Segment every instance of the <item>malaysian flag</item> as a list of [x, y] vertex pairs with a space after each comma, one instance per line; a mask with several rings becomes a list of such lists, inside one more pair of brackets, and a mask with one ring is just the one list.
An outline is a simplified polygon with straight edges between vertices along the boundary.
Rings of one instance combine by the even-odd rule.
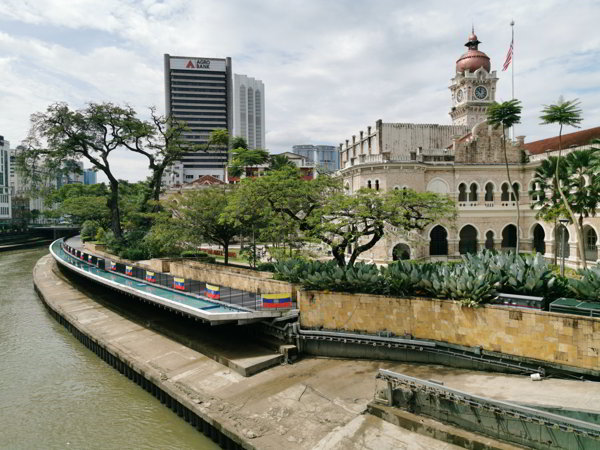
[[511, 61], [512, 63], [513, 49], [513, 41], [511, 41], [510, 47], [507, 53], [506, 59], [503, 66], [503, 71], [506, 71], [510, 65]]

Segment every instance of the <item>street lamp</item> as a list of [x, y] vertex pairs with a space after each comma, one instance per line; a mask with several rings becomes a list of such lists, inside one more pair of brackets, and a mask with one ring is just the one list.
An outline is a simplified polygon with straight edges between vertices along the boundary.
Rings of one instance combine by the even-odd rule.
[[566, 234], [565, 236], [566, 228], [566, 227], [570, 220], [562, 218], [564, 219], [559, 219], [560, 224], [562, 225], [561, 240], [561, 265], [560, 272], [561, 276], [564, 276], [565, 254], [565, 242]]

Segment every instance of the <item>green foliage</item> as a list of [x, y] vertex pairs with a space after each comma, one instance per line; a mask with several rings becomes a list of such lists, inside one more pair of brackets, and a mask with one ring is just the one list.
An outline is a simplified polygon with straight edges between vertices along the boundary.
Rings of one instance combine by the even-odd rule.
[[99, 244], [104, 244], [105, 242], [106, 233], [104, 229], [102, 228], [98, 228], [95, 238], [96, 242], [101, 243]]
[[258, 263], [256, 268], [258, 271], [271, 272], [275, 272], [275, 263], [269, 262], [260, 262], [262, 263]]
[[509, 128], [516, 124], [520, 123], [520, 115], [522, 110], [521, 101], [514, 99], [500, 103], [494, 102], [488, 107], [487, 114], [487, 122], [495, 128], [502, 127], [504, 129]]
[[94, 240], [96, 236], [98, 231], [101, 227], [98, 221], [92, 220], [86, 220], [82, 225], [80, 234], [83, 242], [87, 241]]
[[561, 132], [563, 126], [579, 127], [579, 125], [583, 120], [582, 115], [582, 111], [580, 107], [580, 102], [576, 99], [569, 101], [565, 101], [561, 96], [556, 104], [548, 105], [544, 105], [540, 119], [542, 120], [542, 124], [559, 124], [561, 127]]
[[201, 262], [208, 263], [215, 263], [216, 259], [214, 256], [209, 255], [205, 252], [197, 250], [185, 250], [181, 252], [181, 257], [186, 258], [193, 258]]
[[269, 162], [269, 170], [280, 170], [287, 167], [295, 167], [294, 163], [288, 159], [287, 155], [281, 154], [276, 154], [274, 155], [270, 155]]
[[592, 301], [600, 302], [600, 266], [590, 268], [577, 271], [581, 277], [581, 279], [570, 278], [568, 281], [568, 287], [571, 293], [575, 294], [578, 299]]
[[275, 263], [275, 279], [301, 284], [304, 288], [345, 292], [358, 292], [397, 296], [424, 296], [457, 300], [467, 306], [474, 306], [488, 301], [499, 292], [526, 295], [542, 296], [552, 299], [564, 295], [564, 283], [556, 277], [541, 255], [518, 255], [514, 253], [497, 253], [485, 250], [475, 255], [466, 255], [460, 263], [420, 263], [408, 261], [397, 261], [379, 270], [376, 265], [358, 263], [353, 267], [348, 266], [343, 268], [336, 265], [334, 261], [324, 262], [293, 259]]

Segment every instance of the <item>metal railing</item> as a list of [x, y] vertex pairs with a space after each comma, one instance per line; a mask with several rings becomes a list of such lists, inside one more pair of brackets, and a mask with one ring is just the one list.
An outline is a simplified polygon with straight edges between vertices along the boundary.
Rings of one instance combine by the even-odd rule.
[[[261, 296], [255, 293], [218, 285], [218, 296], [206, 289], [208, 283], [188, 278], [182, 278], [164, 273], [151, 271], [135, 265], [129, 265], [119, 262], [113, 262], [108, 259], [91, 254], [63, 243], [62, 247], [65, 252], [84, 262], [109, 272], [114, 272], [126, 277], [179, 292], [205, 297], [212, 300], [218, 300], [219, 302], [252, 310], [265, 310]], [[294, 302], [291, 307], [295, 307]]]
[[534, 423], [556, 430], [578, 434], [600, 440], [600, 425], [595, 424], [532, 408], [515, 404], [470, 394], [435, 383], [384, 369], [380, 369], [377, 378], [387, 381], [392, 389], [398, 388], [425, 393], [430, 396], [446, 399], [458, 404], [489, 411], [495, 414]]

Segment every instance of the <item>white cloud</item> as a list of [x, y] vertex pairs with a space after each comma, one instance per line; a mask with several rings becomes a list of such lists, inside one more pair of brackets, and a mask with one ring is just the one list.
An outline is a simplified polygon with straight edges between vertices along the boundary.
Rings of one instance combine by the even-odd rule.
[[[449, 124], [450, 95], [447, 88], [472, 23], [499, 76], [498, 99], [510, 99], [510, 73], [500, 71], [510, 40], [510, 19], [515, 18], [516, 96], [524, 102], [523, 122], [517, 131], [533, 139], [551, 136], [556, 130], [538, 125], [540, 105], [554, 102], [562, 94], [567, 98], [581, 98], [586, 128], [600, 124], [599, 52], [600, 38], [596, 31], [600, 8], [596, 1], [562, 1], [526, 2], [515, 0], [474, 3], [470, 1], [395, 2], [391, 0], [326, 2], [315, 0], [248, 0], [242, 1], [128, 0], [4, 0], [0, 6], [0, 27], [11, 30], [0, 34], [0, 105], [0, 133], [16, 144], [26, 135], [29, 115], [60, 99], [78, 107], [89, 101], [127, 102], [141, 112], [152, 104], [164, 109], [163, 54], [233, 57], [233, 70], [264, 80], [266, 89], [267, 146], [273, 151], [287, 151], [292, 144], [306, 142], [338, 144], [378, 120]], [[117, 162], [119, 177], [139, 180], [147, 175], [143, 160], [126, 158]]]

